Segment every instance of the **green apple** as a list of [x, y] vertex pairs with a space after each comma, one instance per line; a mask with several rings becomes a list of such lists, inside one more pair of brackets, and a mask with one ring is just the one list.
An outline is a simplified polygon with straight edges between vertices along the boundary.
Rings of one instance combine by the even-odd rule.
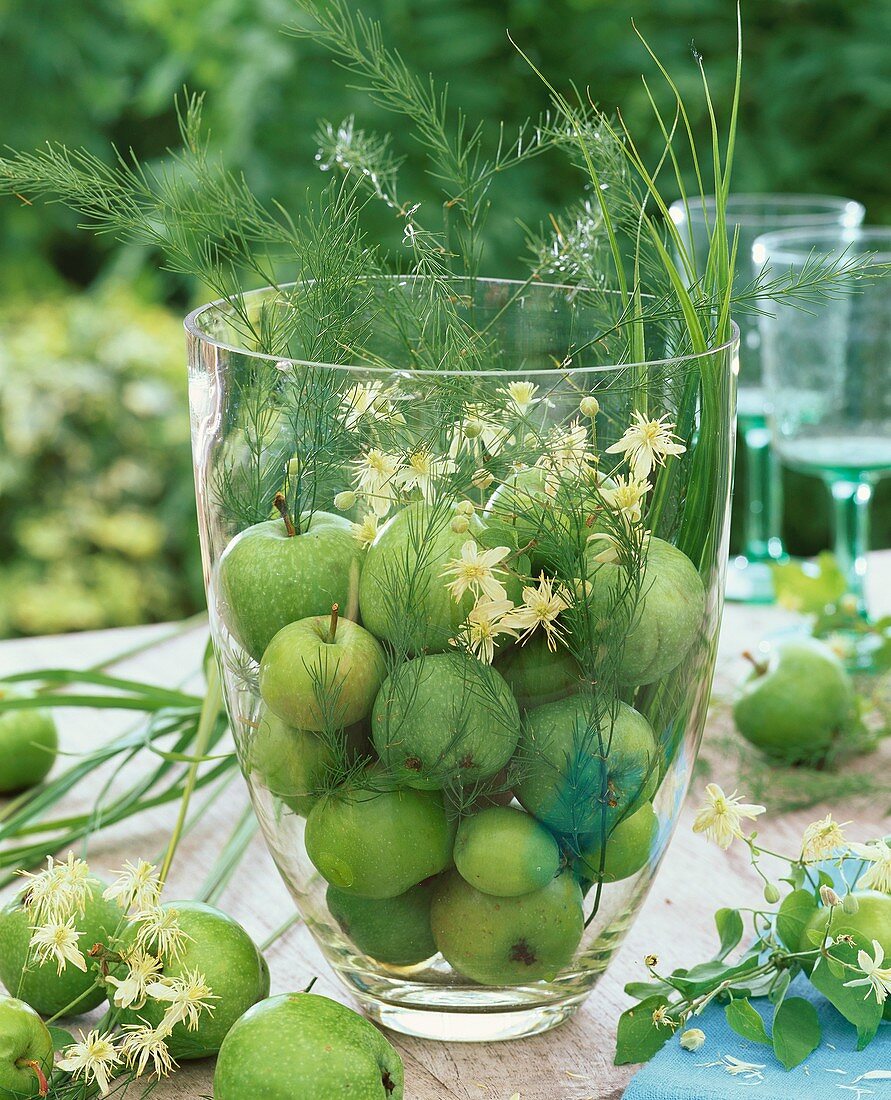
[[505, 680], [495, 669], [461, 653], [450, 653], [414, 658], [397, 667], [380, 689], [372, 710], [372, 736], [375, 748], [386, 767], [404, 783], [422, 789], [442, 789], [457, 780], [466, 784], [492, 776], [509, 761], [517, 745], [520, 721], [517, 704]]
[[503, 986], [553, 979], [560, 970], [570, 963], [583, 934], [584, 922], [581, 890], [571, 874], [563, 872], [541, 889], [518, 897], [499, 897], [476, 890], [455, 871], [437, 883], [431, 908], [431, 923], [436, 944], [447, 961], [463, 975], [484, 985]]
[[[612, 650], [622, 646], [622, 660], [618, 673], [619, 683], [630, 686], [644, 685], [660, 680], [680, 664], [693, 646], [703, 627], [706, 603], [705, 587], [691, 560], [680, 550], [659, 538], [651, 537], [648, 542], [645, 564], [636, 605], [628, 608], [621, 594], [627, 587], [626, 571], [617, 563], [598, 563], [594, 559], [600, 547], [595, 542], [587, 554], [587, 599], [595, 629], [604, 644]], [[615, 637], [618, 628], [623, 631], [622, 637]]]
[[615, 718], [611, 721], [609, 711], [598, 719], [592, 698], [578, 695], [528, 711], [517, 754], [522, 763], [521, 777], [515, 789], [517, 799], [527, 810], [556, 832], [576, 839], [604, 832], [629, 815], [652, 794], [660, 770], [661, 754], [651, 727], [642, 715], [623, 702], [615, 703]]
[[516, 697], [521, 709], [525, 710], [563, 698], [579, 690], [581, 673], [578, 663], [569, 651], [560, 644], [554, 653], [549, 649], [546, 638], [537, 632], [523, 643], [506, 649], [496, 660], [495, 667], [505, 679]]
[[[417, 503], [404, 508], [385, 525], [366, 555], [360, 580], [359, 599], [363, 623], [375, 636], [392, 644], [398, 651], [413, 654], [445, 652], [474, 604], [474, 596], [468, 591], [456, 602], [448, 587], [450, 578], [442, 575], [449, 562], [460, 558], [464, 543], [478, 540], [473, 527], [463, 532], [453, 531], [454, 510], [449, 506]], [[520, 594], [518, 581], [511, 577], [500, 577], [511, 598], [518, 602]]]
[[48, 1095], [48, 1081], [53, 1071], [54, 1049], [51, 1035], [37, 1012], [23, 1001], [0, 994], [0, 1100], [27, 1100]]
[[345, 617], [355, 619], [362, 550], [352, 531], [352, 524], [345, 517], [319, 511], [302, 514], [299, 523], [299, 531], [290, 536], [286, 523], [280, 519], [264, 521], [246, 529], [230, 542], [220, 559], [218, 577], [220, 593], [225, 604], [223, 618], [233, 635], [255, 660], [259, 660], [274, 635], [288, 623], [330, 612], [332, 605], [337, 604]]
[[632, 876], [641, 870], [649, 862], [659, 831], [659, 823], [651, 802], [646, 801], [634, 812], [617, 823], [608, 836], [604, 853], [597, 834], [588, 844], [584, 845], [575, 865], [575, 871], [582, 878], [591, 881], [615, 882]]
[[305, 843], [308, 855], [326, 881], [343, 890], [368, 898], [380, 899], [396, 897], [451, 864], [455, 825], [447, 819], [441, 792], [408, 789], [382, 790], [365, 787], [345, 789], [323, 796], [312, 809], [306, 822]]
[[372, 1024], [342, 1004], [312, 993], [294, 993], [275, 996], [254, 1006], [233, 1026], [222, 1046], [215, 1069], [213, 1089], [214, 1100], [394, 1100], [404, 1100], [404, 1068], [398, 1052]]
[[286, 625], [273, 637], [262, 657], [259, 674], [260, 694], [271, 711], [290, 726], [310, 731], [323, 731], [354, 724], [368, 715], [386, 673], [386, 657], [380, 644], [370, 632], [349, 619], [339, 620], [335, 609], [330, 615], [304, 619]]
[[459, 825], [455, 841], [454, 858], [456, 869], [468, 883], [484, 893], [505, 897], [519, 896], [543, 888], [560, 870], [560, 853], [556, 840], [536, 819], [516, 808], [495, 806], [488, 808], [463, 819]]
[[295, 813], [306, 816], [323, 790], [327, 779], [342, 761], [350, 763], [370, 748], [365, 723], [359, 723], [328, 735], [292, 728], [267, 710], [261, 718], [247, 746], [246, 773], [257, 777], [261, 784]]
[[[201, 1012], [196, 1029], [190, 1031], [184, 1023], [176, 1023], [167, 1042], [170, 1053], [177, 1060], [198, 1059], [216, 1053], [230, 1028], [247, 1009], [269, 993], [269, 974], [260, 951], [243, 927], [219, 909], [194, 901], [166, 902], [163, 908], [176, 911], [179, 927], [189, 937], [178, 959], [166, 959], [160, 977], [177, 978], [196, 972], [202, 975], [212, 994], [210, 1009]], [[121, 1023], [136, 1023], [142, 1021], [154, 1027], [159, 1025], [167, 1007], [164, 1002], [149, 998], [141, 1008], [122, 1010]]]
[[[37, 785], [48, 775], [56, 758], [58, 750], [58, 735], [54, 719], [46, 709], [28, 709], [0, 711], [0, 795], [14, 793]], [[0, 700], [19, 697], [21, 693], [0, 685]]]
[[[96, 1007], [107, 998], [102, 986], [93, 989], [97, 978], [94, 968], [88, 964], [86, 973], [69, 963], [59, 975], [54, 960], [38, 965], [29, 946], [32, 934], [30, 913], [21, 903], [26, 891], [0, 909], [0, 980], [11, 994], [25, 1001], [42, 1015], [53, 1016], [77, 1002], [66, 1014], [77, 1015]], [[107, 884], [96, 878], [90, 878], [84, 914], [76, 916], [76, 927], [79, 933], [77, 946], [85, 958], [96, 943], [109, 944], [125, 917], [117, 902], [105, 900], [102, 895]]]
[[754, 670], [741, 688], [733, 708], [734, 719], [740, 734], [771, 758], [785, 763], [818, 762], [823, 758], [835, 739], [844, 735], [851, 725], [854, 711], [854, 693], [850, 678], [839, 660], [829, 647], [816, 639], [801, 639], [774, 646], [765, 662], [756, 662]]
[[333, 886], [328, 887], [326, 898], [329, 911], [345, 934], [360, 951], [380, 963], [401, 966], [410, 966], [429, 958], [437, 953], [430, 926], [431, 882], [424, 882], [393, 898], [375, 899], [365, 898]]

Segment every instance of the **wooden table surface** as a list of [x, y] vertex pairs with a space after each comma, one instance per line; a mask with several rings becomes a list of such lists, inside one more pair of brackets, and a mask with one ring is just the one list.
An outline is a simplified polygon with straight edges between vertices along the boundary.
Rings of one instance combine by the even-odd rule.
[[[626, 981], [645, 978], [642, 957], [651, 951], [671, 966], [700, 961], [713, 952], [714, 938], [711, 914], [718, 905], [750, 904], [761, 895], [741, 844], [724, 853], [690, 831], [702, 778], [685, 805], [678, 830], [641, 913], [609, 969], [577, 1016], [556, 1030], [531, 1039], [491, 1044], [441, 1044], [391, 1036], [405, 1059], [408, 1100], [508, 1100], [518, 1092], [521, 1100], [613, 1100], [620, 1097], [634, 1070], [612, 1066], [616, 1019], [629, 1002], [622, 989]], [[156, 626], [0, 643], [0, 675], [44, 667], [88, 667], [153, 637], [163, 638], [171, 628]], [[288, 918], [293, 905], [258, 837], [220, 902], [259, 942]], [[169, 897], [187, 897], [202, 884], [212, 859], [243, 809], [247, 796], [240, 778], [182, 843], [169, 880]], [[855, 797], [788, 814], [768, 813], [759, 820], [759, 833], [771, 846], [794, 850], [804, 826], [831, 810], [857, 824], [848, 831], [856, 840], [891, 830], [886, 814], [891, 798]], [[100, 874], [116, 869], [125, 858], [155, 858], [163, 848], [177, 808], [163, 807], [97, 836], [90, 845], [91, 863]], [[715, 689], [715, 701], [728, 698], [742, 669], [741, 651], [791, 621], [788, 613], [776, 609], [727, 605]], [[316, 990], [349, 1003], [349, 996], [333, 977], [305, 929], [298, 925], [269, 950], [273, 993], [301, 989], [318, 974]], [[116, 667], [118, 673], [172, 687], [199, 666], [207, 630], [197, 627]], [[132, 714], [71, 710], [58, 713], [64, 750], [78, 752], [101, 743], [133, 721]], [[154, 1100], [191, 1100], [211, 1092], [212, 1063], [192, 1063], [151, 1093]], [[876, 611], [891, 612], [891, 552], [872, 556], [871, 586]], [[884, 777], [891, 792], [891, 743], [886, 740], [882, 750], [852, 765]], [[706, 730], [706, 746], [727, 720], [725, 707], [716, 709]], [[720, 751], [711, 775], [731, 789], [737, 783], [731, 768], [722, 772]], [[91, 792], [76, 792], [64, 805], [73, 811], [91, 804]]]

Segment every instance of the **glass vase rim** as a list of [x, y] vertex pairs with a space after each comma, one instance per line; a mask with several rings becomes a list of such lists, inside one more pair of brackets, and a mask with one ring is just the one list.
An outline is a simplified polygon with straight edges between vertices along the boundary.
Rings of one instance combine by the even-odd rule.
[[[891, 264], [891, 226], [822, 227], [815, 229], [802, 226], [760, 234], [753, 243], [753, 261], [757, 264], [763, 264], [769, 261], [794, 265], [804, 263], [816, 255], [830, 255], [840, 251], [854, 255], [870, 254], [876, 264]], [[868, 247], [871, 241], [881, 241], [886, 248], [874, 250]]]
[[[334, 363], [278, 356], [245, 348], [214, 337], [201, 327], [200, 320], [203, 315], [234, 301], [233, 295], [201, 304], [187, 314], [183, 322], [185, 331], [200, 342], [218, 349], [253, 359], [291, 366], [321, 368], [351, 374], [389, 375], [401, 374], [413, 377], [465, 377], [470, 374], [477, 378], [484, 377], [502, 378], [519, 377], [552, 376], [561, 368], [476, 370], [472, 371], [423, 369], [400, 366], [379, 366], [356, 363]], [[708, 357], [728, 352], [739, 345], [740, 333], [738, 325], [730, 319], [731, 336], [701, 352], [640, 361], [565, 368], [565, 373], [592, 375], [613, 371], [649, 367], [669, 367], [673, 364], [689, 364]], [[530, 291], [563, 291], [576, 293], [586, 288], [569, 284], [539, 282], [529, 283], [525, 280], [490, 277], [479, 277], [473, 281], [481, 284], [520, 287], [527, 286]], [[269, 285], [243, 292], [243, 298], [249, 298], [283, 290], [298, 285], [299, 279], [279, 286]], [[421, 276], [392, 275], [376, 277], [395, 281], [425, 278]], [[620, 291], [606, 291], [616, 295]]]
[[[846, 226], [855, 227], [861, 223], [866, 213], [865, 205], [857, 200], [838, 195], [791, 192], [737, 192], [729, 195], [726, 201], [728, 214], [733, 214], [735, 224], [751, 228], [769, 218], [779, 223], [788, 222], [788, 228], [807, 226]], [[696, 196], [686, 199], [678, 199], [670, 204], [669, 213], [675, 223], [679, 225], [678, 216], [692, 215], [691, 220], [704, 221], [703, 214], [714, 214], [716, 209], [716, 195]], [[819, 207], [806, 214], [794, 208], [801, 206]], [[839, 215], [844, 215], [843, 220], [839, 221]]]

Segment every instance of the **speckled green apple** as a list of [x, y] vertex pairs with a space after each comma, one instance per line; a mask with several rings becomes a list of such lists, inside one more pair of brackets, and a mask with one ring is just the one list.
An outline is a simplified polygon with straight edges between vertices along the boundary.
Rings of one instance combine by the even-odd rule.
[[851, 726], [854, 708], [854, 695], [850, 678], [837, 657], [827, 645], [815, 639], [803, 639], [783, 643], [774, 647], [764, 662], [757, 661], [751, 674], [741, 688], [733, 708], [735, 722], [741, 734], [771, 758], [785, 763], [816, 762], [823, 758], [835, 739], [844, 735]]
[[404, 1068], [398, 1052], [371, 1023], [341, 1004], [309, 992], [274, 996], [254, 1006], [231, 1029], [218, 1056], [212, 1090], [215, 1100], [404, 1100]]
[[613, 827], [618, 820], [629, 815], [651, 794], [659, 773], [661, 756], [650, 724], [639, 712], [619, 701], [612, 724], [608, 713], [597, 723], [593, 701], [585, 695], [578, 695], [528, 711], [518, 749], [524, 772], [514, 791], [522, 806], [553, 830], [576, 839]]
[[[176, 978], [195, 971], [202, 974], [213, 995], [212, 1011], [201, 1012], [196, 1030], [189, 1030], [182, 1022], [175, 1025], [168, 1040], [169, 1053], [178, 1061], [207, 1057], [217, 1052], [230, 1028], [245, 1011], [269, 993], [269, 974], [258, 948], [242, 926], [219, 909], [194, 901], [165, 902], [164, 908], [177, 911], [179, 927], [189, 936], [178, 959], [166, 959], [161, 973], [163, 977]], [[166, 1005], [150, 998], [141, 1008], [124, 1010], [121, 1015], [121, 1023], [145, 1022], [154, 1027], [161, 1023]]]
[[334, 726], [352, 725], [368, 715], [386, 673], [386, 657], [380, 644], [373, 635], [355, 622], [331, 614], [296, 621], [284, 627], [273, 637], [262, 657], [259, 674], [260, 694], [272, 713], [291, 726], [310, 731], [323, 731]]
[[326, 881], [339, 888], [367, 898], [393, 898], [451, 865], [455, 824], [448, 819], [440, 792], [409, 789], [387, 790], [352, 788], [322, 796], [309, 814], [304, 834], [307, 854]]
[[404, 783], [422, 789], [441, 789], [457, 781], [467, 783], [493, 776], [509, 761], [516, 747], [520, 721], [517, 703], [503, 677], [494, 669], [458, 652], [415, 658], [397, 667], [384, 683], [374, 703], [372, 715], [372, 739], [383, 764]]
[[497, 659], [494, 666], [505, 679], [515, 696], [521, 709], [526, 710], [563, 698], [579, 690], [581, 675], [580, 667], [570, 652], [563, 645], [551, 652], [546, 640], [539, 632], [520, 644], [508, 648]]
[[[473, 531], [457, 532], [452, 529], [453, 511], [450, 507], [415, 504], [401, 510], [384, 526], [374, 544], [368, 549], [360, 578], [359, 595], [362, 621], [375, 636], [392, 644], [400, 651], [413, 654], [445, 652], [474, 603], [473, 595], [468, 592], [457, 602], [447, 587], [449, 578], [442, 575], [449, 561], [460, 558], [462, 546], [475, 538]], [[518, 582], [501, 578], [515, 602], [520, 595]]]
[[469, 885], [455, 870], [438, 883], [431, 908], [431, 925], [437, 946], [448, 962], [464, 976], [484, 985], [518, 985], [540, 980], [550, 980], [571, 961], [582, 936], [584, 924], [581, 890], [571, 874], [563, 872], [541, 889], [521, 896], [506, 898], [484, 893]]
[[344, 933], [360, 951], [381, 963], [397, 966], [410, 966], [431, 957], [437, 951], [430, 926], [430, 907], [432, 896], [432, 882], [424, 882], [393, 898], [376, 899], [364, 898], [333, 886], [328, 887], [326, 898], [329, 911]]
[[[628, 610], [630, 620], [623, 642], [623, 656], [618, 672], [619, 683], [626, 685], [645, 685], [661, 679], [681, 663], [694, 644], [703, 626], [706, 598], [704, 585], [692, 562], [684, 553], [665, 541], [652, 537], [648, 542], [645, 567], [636, 606]], [[595, 542], [589, 551], [587, 561], [587, 598], [595, 625], [607, 646], [615, 647], [617, 594], [626, 583], [624, 570], [616, 563], [599, 563], [594, 560], [599, 548]]]
[[230, 542], [220, 559], [218, 581], [225, 606], [223, 616], [229, 630], [255, 660], [259, 660], [274, 635], [288, 623], [328, 613], [335, 602], [345, 618], [355, 618], [362, 556], [361, 546], [353, 536], [351, 523], [342, 516], [319, 511], [301, 515], [298, 532], [290, 536], [285, 522], [280, 519], [264, 521], [246, 529]]
[[[37, 785], [48, 775], [56, 758], [58, 749], [58, 736], [56, 726], [52, 716], [47, 710], [27, 708], [0, 711], [0, 795], [14, 793]], [[21, 693], [0, 685], [0, 700], [21, 697]]]
[[325, 780], [337, 763], [336, 749], [350, 762], [370, 748], [365, 723], [360, 723], [326, 735], [290, 727], [267, 710], [261, 718], [246, 747], [246, 774], [253, 777], [295, 813], [306, 816], [319, 797]]
[[0, 1100], [29, 1100], [47, 1095], [49, 1079], [53, 1069], [53, 1043], [51, 1035], [37, 1012], [23, 1001], [0, 994]]
[[505, 897], [520, 896], [542, 888], [557, 875], [560, 865], [560, 853], [556, 840], [542, 824], [525, 812], [511, 807], [490, 807], [463, 819], [459, 824], [454, 851], [455, 866], [466, 882], [485, 893]]
[[[106, 997], [103, 987], [95, 988], [96, 973], [89, 963], [86, 974], [73, 965], [67, 965], [60, 975], [53, 960], [41, 965], [36, 963], [29, 948], [31, 936], [30, 915], [21, 903], [23, 895], [19, 895], [0, 910], [0, 979], [11, 994], [25, 1001], [42, 1015], [53, 1016], [77, 1001], [69, 1014], [78, 1015], [100, 1005]], [[115, 901], [106, 901], [102, 895], [108, 884], [91, 877], [83, 915], [78, 915], [76, 926], [79, 932], [78, 948], [85, 957], [96, 943], [110, 943], [125, 915]]]
[[649, 862], [659, 831], [658, 818], [650, 802], [644, 802], [636, 811], [618, 822], [609, 834], [604, 851], [597, 834], [584, 845], [575, 865], [575, 871], [580, 877], [590, 881], [616, 882], [628, 878], [640, 871]]

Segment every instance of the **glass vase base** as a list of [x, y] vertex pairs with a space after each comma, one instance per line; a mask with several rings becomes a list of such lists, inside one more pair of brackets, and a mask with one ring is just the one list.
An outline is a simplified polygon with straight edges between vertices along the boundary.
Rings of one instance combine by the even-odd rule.
[[422, 1008], [384, 1002], [358, 994], [357, 997], [365, 1014], [373, 1021], [393, 1031], [413, 1037], [442, 1042], [484, 1043], [512, 1040], [531, 1036], [551, 1030], [572, 1017], [585, 999], [584, 995], [568, 1000], [550, 1004], [506, 1010], [502, 1008], [475, 1008], [446, 1007]]
[[775, 601], [775, 590], [771, 562], [750, 560], [741, 555], [731, 557], [728, 566], [725, 593], [726, 600], [734, 602], [757, 604], [769, 604]]

